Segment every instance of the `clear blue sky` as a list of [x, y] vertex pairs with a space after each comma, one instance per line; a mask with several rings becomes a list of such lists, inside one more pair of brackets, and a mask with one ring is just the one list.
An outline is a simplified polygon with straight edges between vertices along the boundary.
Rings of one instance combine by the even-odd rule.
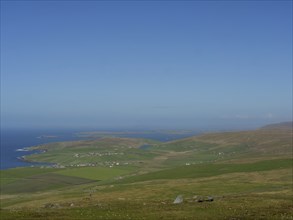
[[118, 128], [159, 128], [240, 127], [253, 127], [268, 123], [292, 120], [292, 1], [272, 1], [137, 1], [60, 1], [1, 1], [1, 127], [25, 127]]

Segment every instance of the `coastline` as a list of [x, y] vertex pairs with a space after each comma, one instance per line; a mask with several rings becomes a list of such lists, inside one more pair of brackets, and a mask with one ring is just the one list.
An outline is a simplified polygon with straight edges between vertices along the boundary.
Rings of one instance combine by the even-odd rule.
[[[22, 167], [36, 166], [41, 164], [35, 161], [31, 161], [26, 158], [29, 155], [36, 153], [41, 153], [46, 152], [42, 149], [37, 149], [35, 147], [54, 142], [74, 141], [84, 139], [75, 135], [75, 133], [81, 131], [75, 130], [38, 130], [16, 129], [1, 129], [1, 163], [0, 170], [6, 170], [11, 168]], [[46, 137], [49, 136], [53, 138], [44, 138]], [[43, 135], [47, 133], [51, 135]], [[43, 138], [37, 138], [42, 136]]]
[[32, 147], [27, 147], [18, 149], [15, 151], [22, 152], [31, 152], [30, 154], [24, 155], [17, 157], [16, 156], [17, 160], [18, 160], [25, 163], [30, 164], [30, 166], [42, 166], [46, 165], [47, 166], [52, 167], [56, 165], [55, 163], [45, 162], [40, 162], [31, 160], [26, 157], [29, 156], [33, 154], [41, 154], [47, 152], [47, 149], [38, 149], [39, 146], [30, 146]]
[[[43, 167], [45, 166], [47, 168], [54, 168], [58, 167], [58, 164], [46, 162], [47, 163], [43, 162], [33, 161], [26, 158], [26, 155], [18, 157], [17, 156], [17, 160], [18, 160], [22, 162], [26, 163], [30, 166], [27, 167]], [[15, 168], [19, 168], [17, 167], [13, 167]], [[9, 168], [9, 169], [13, 169], [13, 168]]]
[[[61, 142], [87, 140], [99, 137], [80, 136], [77, 134], [88, 132], [84, 132], [76, 130], [69, 130], [59, 131], [57, 130], [45, 131], [31, 130], [33, 131], [23, 130], [4, 130], [0, 132], [2, 136], [1, 145], [1, 170], [19, 167], [24, 167], [34, 165], [42, 164], [42, 162], [28, 160], [28, 155], [35, 154], [45, 153], [48, 149], [44, 149], [44, 145], [52, 143], [57, 143]], [[139, 131], [135, 132], [125, 131], [98, 131], [96, 132], [91, 132], [100, 134], [102, 133], [107, 134], [106, 136], [124, 137], [133, 138], [143, 138], [157, 140], [165, 142], [168, 141], [183, 138], [191, 135], [184, 132], [173, 133], [160, 131]], [[44, 135], [44, 133], [48, 133], [53, 135]], [[200, 133], [194, 132], [192, 135]]]

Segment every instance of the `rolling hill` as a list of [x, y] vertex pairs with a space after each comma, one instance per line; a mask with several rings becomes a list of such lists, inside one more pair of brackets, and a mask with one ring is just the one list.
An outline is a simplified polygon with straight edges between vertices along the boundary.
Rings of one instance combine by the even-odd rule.
[[[209, 133], [168, 142], [160, 142], [141, 139], [108, 137], [95, 140], [85, 141], [56, 143], [39, 146], [32, 148], [45, 150], [45, 153], [29, 156], [29, 160], [58, 163], [63, 166], [48, 167], [20, 168], [5, 170], [1, 170], [1, 219], [196, 219], [293, 219], [292, 192], [292, 122], [265, 126], [257, 130], [245, 131]], [[180, 194], [183, 198], [183, 203], [173, 204], [174, 199]], [[206, 198], [214, 198], [209, 203]]]

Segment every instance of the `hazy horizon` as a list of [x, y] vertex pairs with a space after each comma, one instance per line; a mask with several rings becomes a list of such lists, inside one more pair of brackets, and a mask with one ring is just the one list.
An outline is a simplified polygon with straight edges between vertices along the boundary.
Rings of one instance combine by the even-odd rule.
[[161, 1], [157, 2], [153, 1], [82, 1], [1, 1], [1, 128], [61, 128], [84, 129], [242, 129], [255, 128], [268, 124], [292, 120], [292, 1], [286, 1]]

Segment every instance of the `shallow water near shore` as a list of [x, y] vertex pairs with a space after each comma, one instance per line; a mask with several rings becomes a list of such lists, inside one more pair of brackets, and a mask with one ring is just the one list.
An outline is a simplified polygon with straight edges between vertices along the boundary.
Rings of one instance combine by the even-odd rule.
[[[27, 166], [38, 165], [45, 165], [38, 163], [33, 163], [22, 160], [22, 157], [34, 153], [42, 153], [38, 151], [29, 151], [25, 149], [28, 147], [39, 145], [52, 142], [69, 141], [79, 140], [83, 138], [76, 137], [74, 131], [42, 130], [24, 130], [8, 129], [6, 130], [1, 130], [1, 170], [4, 169]], [[54, 137], [47, 137], [43, 135], [54, 135]]]

